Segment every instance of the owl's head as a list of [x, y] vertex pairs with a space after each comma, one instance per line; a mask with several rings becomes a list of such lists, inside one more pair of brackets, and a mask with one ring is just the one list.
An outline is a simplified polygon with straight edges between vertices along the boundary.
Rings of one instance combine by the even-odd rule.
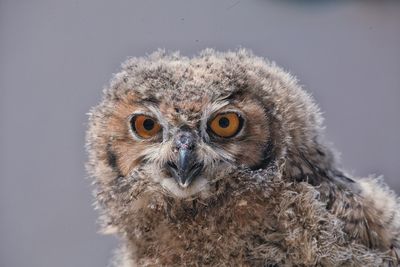
[[156, 52], [144, 58], [133, 58], [124, 63], [122, 71], [114, 76], [110, 87], [105, 91], [102, 103], [91, 111], [88, 135], [88, 149], [90, 156], [89, 171], [96, 179], [100, 187], [115, 184], [122, 179], [128, 188], [138, 181], [175, 198], [185, 198], [197, 195], [207, 196], [217, 190], [220, 182], [229, 182], [230, 177], [227, 172], [235, 168], [255, 170], [279, 164], [281, 171], [294, 176], [307, 170], [301, 162], [304, 157], [309, 161], [314, 159], [319, 164], [330, 164], [329, 153], [320, 140], [321, 120], [318, 110], [309, 96], [297, 84], [293, 77], [276, 66], [244, 50], [233, 52], [219, 53], [212, 50], [204, 50], [198, 57], [189, 58], [181, 56], [177, 53]]

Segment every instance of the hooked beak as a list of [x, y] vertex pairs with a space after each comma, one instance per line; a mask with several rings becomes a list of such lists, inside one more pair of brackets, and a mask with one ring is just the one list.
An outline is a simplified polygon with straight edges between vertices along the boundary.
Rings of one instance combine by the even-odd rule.
[[184, 126], [179, 130], [174, 139], [175, 153], [177, 153], [175, 161], [171, 161], [167, 163], [166, 168], [170, 173], [171, 175], [182, 188], [187, 188], [192, 182], [200, 173], [203, 167], [202, 163], [198, 163], [195, 152], [196, 138], [195, 134], [188, 129], [188, 127]]
[[192, 150], [183, 147], [178, 150], [178, 156], [176, 164], [172, 162], [168, 162], [167, 167], [173, 177], [180, 186], [186, 189], [192, 182], [200, 173], [202, 169], [202, 164], [196, 162], [194, 154]]

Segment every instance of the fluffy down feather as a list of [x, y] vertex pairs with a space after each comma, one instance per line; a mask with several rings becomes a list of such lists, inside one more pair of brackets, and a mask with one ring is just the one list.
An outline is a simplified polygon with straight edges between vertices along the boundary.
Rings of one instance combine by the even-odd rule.
[[[324, 140], [321, 114], [313, 100], [297, 83], [295, 78], [275, 65], [244, 50], [222, 53], [207, 49], [194, 58], [181, 57], [178, 53], [157, 52], [147, 57], [129, 59], [123, 66], [123, 70], [114, 77], [110, 87], [106, 89], [102, 103], [91, 111], [87, 142], [89, 156], [88, 171], [94, 178], [96, 202], [100, 208], [104, 232], [118, 234], [124, 243], [116, 256], [115, 266], [233, 266], [396, 266], [399, 261], [398, 256], [400, 244], [400, 204], [394, 193], [379, 179], [354, 179], [341, 170], [333, 150]], [[198, 138], [196, 157], [204, 166], [202, 175], [187, 189], [180, 188], [165, 172], [164, 165], [175, 158], [172, 141], [182, 124]], [[207, 119], [215, 113], [225, 109], [239, 110], [245, 120], [245, 130], [231, 140], [214, 141], [207, 132]], [[131, 114], [139, 110], [158, 119], [163, 128], [162, 136], [153, 140], [138, 140], [128, 127]]]

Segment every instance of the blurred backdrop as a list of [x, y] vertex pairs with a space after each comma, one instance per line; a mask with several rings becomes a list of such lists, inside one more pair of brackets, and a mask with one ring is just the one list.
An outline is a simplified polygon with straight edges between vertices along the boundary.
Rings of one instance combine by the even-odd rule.
[[119, 1], [97, 0], [37, 0], [0, 0], [0, 267], [86, 266], [106, 266], [118, 241], [114, 237], [97, 235], [96, 212], [93, 208], [90, 181], [86, 178], [84, 140], [88, 109], [100, 100], [102, 89], [127, 57], [144, 55], [160, 47], [169, 50], [179, 50], [185, 55], [191, 56], [207, 46], [222, 50], [245, 47], [276, 62], [297, 76], [306, 89], [313, 94], [325, 114], [328, 137], [342, 154], [343, 166], [354, 175], [382, 174], [390, 185], [400, 192], [400, 33], [400, 5], [398, 1], [364, 1], [204, 0], [200, 1], [176, 0]]

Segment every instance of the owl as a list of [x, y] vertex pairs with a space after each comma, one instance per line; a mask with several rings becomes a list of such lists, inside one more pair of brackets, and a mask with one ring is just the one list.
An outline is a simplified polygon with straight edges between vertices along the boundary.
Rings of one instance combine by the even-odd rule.
[[100, 220], [103, 233], [119, 235], [122, 244], [113, 261], [115, 266], [351, 266], [398, 266], [400, 242], [400, 210], [399, 199], [380, 179], [372, 178], [358, 179], [350, 176], [341, 169], [333, 150], [324, 139], [322, 119], [318, 108], [311, 97], [297, 83], [295, 78], [274, 64], [243, 49], [221, 53], [208, 48], [193, 57], [185, 57], [176, 52], [157, 51], [147, 56], [127, 60], [106, 89], [101, 103], [91, 110], [87, 134], [88, 170], [94, 182], [96, 204], [100, 209]]

